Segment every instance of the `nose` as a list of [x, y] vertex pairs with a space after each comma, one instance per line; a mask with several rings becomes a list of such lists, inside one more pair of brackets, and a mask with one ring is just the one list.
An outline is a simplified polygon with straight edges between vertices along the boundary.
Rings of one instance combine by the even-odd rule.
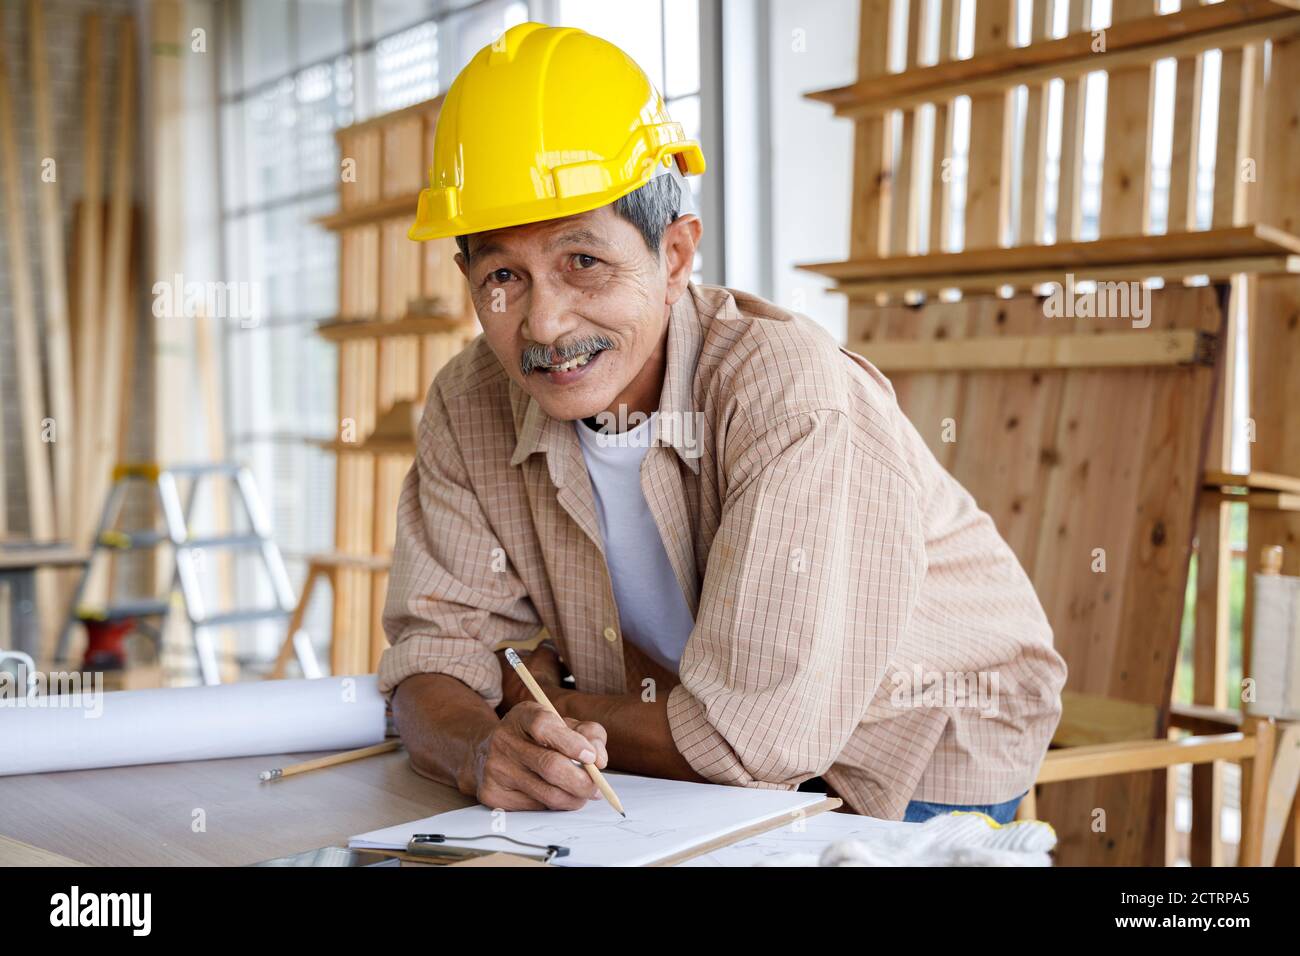
[[563, 291], [546, 282], [534, 282], [529, 291], [523, 328], [525, 337], [541, 345], [553, 344], [578, 327], [578, 319], [569, 308], [568, 298]]

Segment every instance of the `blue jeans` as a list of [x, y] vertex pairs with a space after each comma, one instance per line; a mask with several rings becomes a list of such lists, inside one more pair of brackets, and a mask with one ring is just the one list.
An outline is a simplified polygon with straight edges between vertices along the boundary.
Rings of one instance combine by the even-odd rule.
[[1024, 794], [1003, 803], [980, 805], [950, 805], [914, 800], [909, 802], [905, 810], [903, 822], [923, 822], [933, 817], [955, 811], [971, 811], [984, 813], [1000, 824], [1011, 823], [1014, 819], [1017, 808]]

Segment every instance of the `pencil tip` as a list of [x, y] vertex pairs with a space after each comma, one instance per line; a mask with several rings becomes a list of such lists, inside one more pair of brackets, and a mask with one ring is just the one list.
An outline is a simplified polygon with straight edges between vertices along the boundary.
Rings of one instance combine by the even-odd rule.
[[621, 816], [626, 819], [627, 815], [625, 811], [620, 811]]

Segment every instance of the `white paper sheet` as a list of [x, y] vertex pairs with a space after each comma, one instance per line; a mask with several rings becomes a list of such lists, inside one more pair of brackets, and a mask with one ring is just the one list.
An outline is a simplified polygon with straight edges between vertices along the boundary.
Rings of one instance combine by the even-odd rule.
[[[499, 834], [530, 844], [556, 844], [569, 848], [569, 856], [555, 859], [554, 864], [568, 866], [635, 866], [646, 865], [758, 823], [780, 817], [800, 817], [800, 810], [824, 801], [825, 794], [753, 789], [683, 782], [612, 773], [606, 776], [628, 814], [625, 820], [603, 799], [590, 801], [581, 811], [530, 811], [496, 812], [481, 805], [457, 810], [352, 837], [348, 845], [354, 848], [404, 849], [415, 833], [441, 833], [451, 837]], [[447, 845], [527, 854], [536, 852], [497, 838], [471, 841], [447, 839]]]
[[916, 828], [921, 824], [883, 820], [851, 813], [823, 812], [759, 835], [747, 838], [729, 846], [683, 862], [678, 866], [693, 867], [750, 867], [770, 862], [776, 858], [796, 854], [819, 856], [830, 844], [847, 839], [861, 840], [869, 844], [881, 834]]
[[32, 700], [0, 699], [0, 775], [7, 775], [268, 754], [351, 749], [382, 742], [386, 731], [385, 704], [374, 675], [306, 680], [264, 681], [197, 687], [54, 696]]

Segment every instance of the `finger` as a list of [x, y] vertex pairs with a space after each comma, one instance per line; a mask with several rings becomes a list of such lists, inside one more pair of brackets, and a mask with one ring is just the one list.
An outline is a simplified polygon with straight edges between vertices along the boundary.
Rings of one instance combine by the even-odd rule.
[[596, 758], [596, 753], [591, 742], [588, 738], [572, 729], [561, 719], [539, 705], [536, 711], [523, 714], [525, 732], [537, 743], [580, 763], [593, 763]]
[[562, 790], [580, 800], [590, 799], [596, 791], [592, 779], [584, 769], [556, 751], [523, 741], [515, 752], [519, 764], [548, 785]]
[[[594, 797], [585, 790], [579, 793], [572, 792], [565, 787], [559, 786], [536, 772], [529, 766], [516, 763], [503, 770], [510, 788], [528, 795], [543, 804], [549, 810], [576, 810], [585, 806]], [[567, 764], [569, 768], [579, 773], [586, 782], [586, 788], [594, 791], [589, 780], [584, 773], [563, 758], [551, 751], [543, 751], [552, 757]]]
[[526, 793], [503, 785], [484, 786], [478, 796], [479, 802], [486, 807], [511, 811], [536, 811], [548, 809], [545, 804]]
[[573, 730], [591, 741], [597, 752], [597, 760], [593, 762], [599, 769], [603, 769], [608, 763], [607, 740], [607, 734], [603, 726], [595, 722], [579, 722], [575, 721], [570, 725]]

